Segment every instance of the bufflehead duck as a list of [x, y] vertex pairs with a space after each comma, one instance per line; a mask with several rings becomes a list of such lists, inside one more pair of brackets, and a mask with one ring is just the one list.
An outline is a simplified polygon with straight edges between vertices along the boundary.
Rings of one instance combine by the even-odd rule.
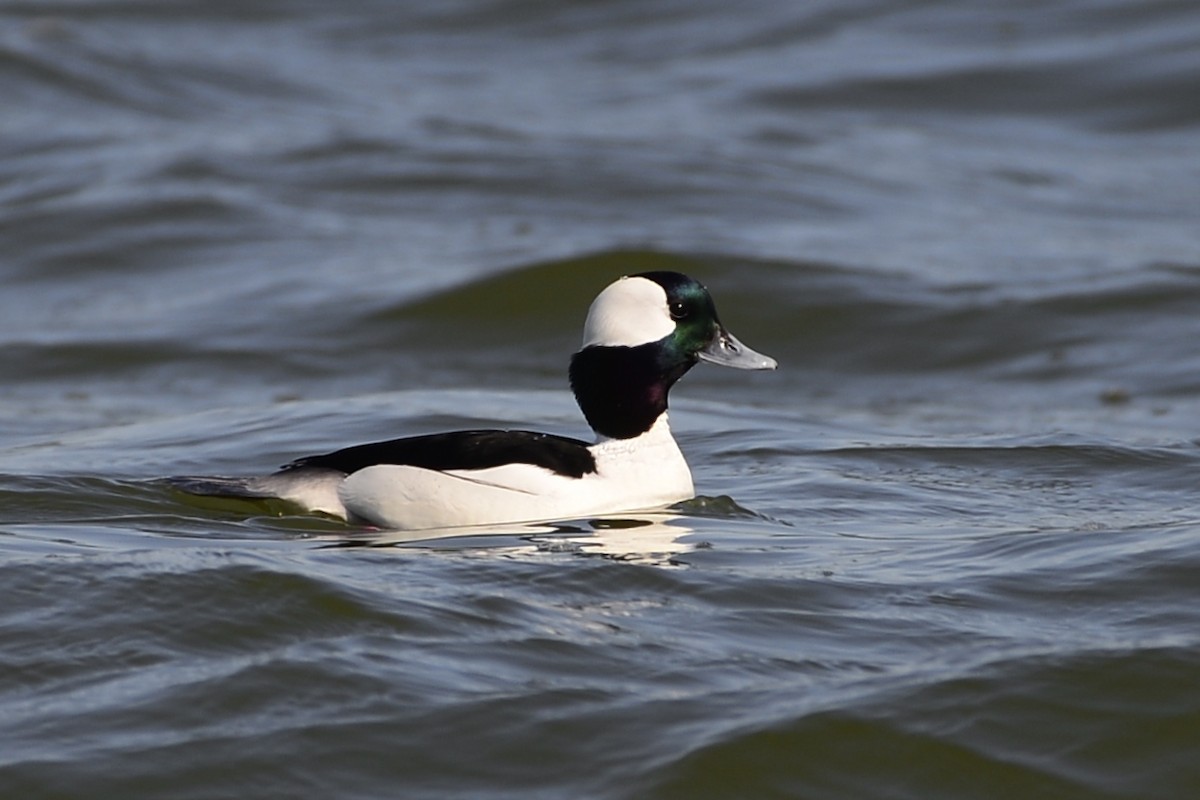
[[175, 486], [193, 494], [283, 499], [308, 510], [390, 529], [414, 530], [555, 519], [660, 508], [695, 496], [690, 471], [668, 427], [668, 393], [673, 384], [699, 361], [743, 369], [775, 369], [777, 361], [747, 348], [723, 327], [706, 287], [678, 272], [654, 271], [623, 277], [604, 289], [592, 303], [586, 319], [582, 349], [571, 358], [569, 382], [583, 414], [596, 435], [594, 443], [548, 434], [519, 430], [470, 430], [416, 436], [362, 445], [298, 459], [270, 475], [248, 478], [172, 478]]

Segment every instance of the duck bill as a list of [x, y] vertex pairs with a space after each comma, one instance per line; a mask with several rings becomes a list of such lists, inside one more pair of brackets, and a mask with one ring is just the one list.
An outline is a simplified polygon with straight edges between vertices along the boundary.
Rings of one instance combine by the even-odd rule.
[[777, 368], [777, 360], [757, 352], [746, 346], [721, 326], [717, 335], [707, 347], [698, 352], [699, 359], [716, 365], [749, 370], [772, 370]]

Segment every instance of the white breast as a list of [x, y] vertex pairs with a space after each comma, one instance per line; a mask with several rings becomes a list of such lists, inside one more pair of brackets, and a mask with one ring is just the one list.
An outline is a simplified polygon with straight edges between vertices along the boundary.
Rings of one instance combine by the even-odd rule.
[[591, 447], [598, 471], [576, 480], [529, 464], [514, 464], [480, 470], [437, 471], [399, 465], [376, 465], [353, 473], [343, 481], [337, 493], [350, 516], [386, 528], [408, 530], [558, 519], [606, 513], [656, 509], [694, 496], [690, 471], [670, 432], [665, 413], [648, 432], [632, 440], [602, 440]]

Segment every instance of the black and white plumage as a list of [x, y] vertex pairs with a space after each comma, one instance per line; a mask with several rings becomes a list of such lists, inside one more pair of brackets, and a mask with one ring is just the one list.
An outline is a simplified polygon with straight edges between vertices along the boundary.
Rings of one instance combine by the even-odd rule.
[[658, 508], [695, 496], [690, 471], [667, 425], [668, 395], [672, 385], [699, 361], [745, 369], [774, 369], [777, 362], [744, 346], [720, 324], [710, 293], [697, 281], [681, 273], [657, 271], [627, 276], [606, 287], [592, 303], [586, 320], [582, 349], [573, 356], [569, 371], [571, 388], [597, 439], [593, 442], [519, 430], [471, 430], [416, 436], [356, 446], [296, 460], [271, 475], [248, 478], [175, 478], [175, 486], [195, 494], [284, 499], [310, 510], [388, 528], [410, 530], [546, 520]]

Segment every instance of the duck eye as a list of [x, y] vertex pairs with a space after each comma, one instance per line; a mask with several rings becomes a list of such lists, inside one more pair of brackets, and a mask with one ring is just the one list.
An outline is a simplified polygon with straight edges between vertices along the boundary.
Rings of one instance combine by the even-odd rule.
[[669, 307], [669, 312], [672, 319], [677, 320], [681, 320], [687, 316], [687, 312], [684, 303], [678, 301], [670, 304]]

